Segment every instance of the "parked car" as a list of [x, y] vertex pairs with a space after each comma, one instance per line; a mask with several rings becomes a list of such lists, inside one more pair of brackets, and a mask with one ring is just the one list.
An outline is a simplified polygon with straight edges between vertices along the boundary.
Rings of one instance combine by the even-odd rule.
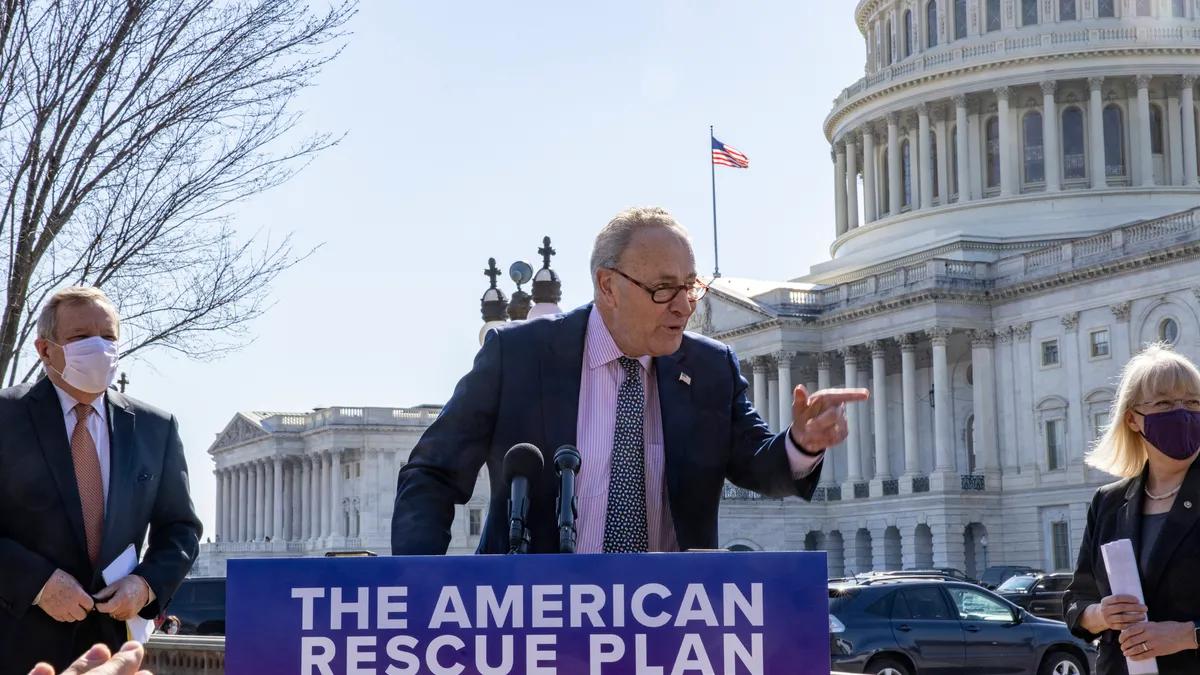
[[185, 578], [166, 610], [165, 614], [177, 617], [180, 622], [179, 635], [225, 635], [226, 597], [226, 579], [222, 577], [191, 577]]
[[1043, 570], [1038, 569], [1027, 566], [1013, 565], [1007, 566], [991, 566], [986, 569], [980, 579], [981, 585], [990, 590], [995, 590], [1005, 581], [1014, 576], [1029, 575], [1043, 573]]
[[1073, 577], [1072, 573], [1055, 573], [1025, 575], [1010, 577], [995, 590], [998, 595], [1040, 617], [1058, 620], [1062, 620], [1063, 612], [1062, 598]]
[[832, 671], [878, 675], [946, 675], [962, 673], [989, 675], [1024, 673], [1043, 675], [1087, 675], [1095, 670], [1096, 647], [1071, 635], [1063, 623], [1039, 618], [972, 583], [935, 578], [911, 578], [895, 577], [829, 585], [829, 599]]
[[975, 579], [971, 578], [962, 571], [956, 568], [943, 567], [941, 568], [913, 568], [902, 571], [905, 574], [911, 574], [915, 573], [924, 574], [937, 574], [952, 577], [958, 580], [974, 584], [979, 582]]

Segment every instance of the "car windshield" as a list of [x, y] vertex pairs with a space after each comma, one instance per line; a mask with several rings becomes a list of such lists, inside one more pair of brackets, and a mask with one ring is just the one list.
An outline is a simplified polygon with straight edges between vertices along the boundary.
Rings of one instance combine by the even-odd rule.
[[1036, 582], [1036, 578], [1031, 576], [1016, 576], [1007, 580], [998, 587], [997, 591], [1027, 590]]

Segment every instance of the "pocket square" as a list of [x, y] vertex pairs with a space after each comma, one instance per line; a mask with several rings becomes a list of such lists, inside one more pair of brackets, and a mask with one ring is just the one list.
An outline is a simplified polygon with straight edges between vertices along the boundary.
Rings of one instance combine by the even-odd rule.
[[691, 378], [685, 373], [681, 373], [679, 379], [683, 383], [690, 386], [691, 382]]

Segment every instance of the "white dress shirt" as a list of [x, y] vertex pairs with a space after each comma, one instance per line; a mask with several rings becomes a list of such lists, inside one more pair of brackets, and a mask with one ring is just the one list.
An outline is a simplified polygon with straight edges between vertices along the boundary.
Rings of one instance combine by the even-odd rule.
[[[106, 395], [103, 394], [92, 402], [93, 413], [87, 418], [86, 427], [94, 442], [98, 456], [101, 473], [105, 510], [108, 506], [111, 468], [110, 445], [107, 421], [106, 402]], [[77, 414], [74, 408], [80, 403], [56, 385], [55, 389], [63, 409], [68, 445], [77, 424]]]

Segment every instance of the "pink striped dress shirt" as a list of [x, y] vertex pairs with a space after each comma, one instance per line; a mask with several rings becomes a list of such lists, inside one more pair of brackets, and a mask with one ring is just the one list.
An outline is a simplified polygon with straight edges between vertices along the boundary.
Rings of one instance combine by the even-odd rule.
[[[593, 306], [588, 320], [582, 364], [582, 373], [577, 422], [577, 444], [582, 460], [576, 488], [579, 507], [577, 545], [577, 553], [602, 553], [607, 507], [612, 445], [615, 433], [617, 399], [624, 372], [617, 360], [623, 355], [604, 323], [597, 309]], [[655, 367], [652, 356], [638, 358], [644, 394], [644, 439], [648, 537], [650, 552], [673, 552], [679, 550], [666, 490], [664, 440]], [[788, 437], [787, 442], [788, 456], [794, 475], [801, 477], [808, 474], [821, 459], [802, 454]]]

